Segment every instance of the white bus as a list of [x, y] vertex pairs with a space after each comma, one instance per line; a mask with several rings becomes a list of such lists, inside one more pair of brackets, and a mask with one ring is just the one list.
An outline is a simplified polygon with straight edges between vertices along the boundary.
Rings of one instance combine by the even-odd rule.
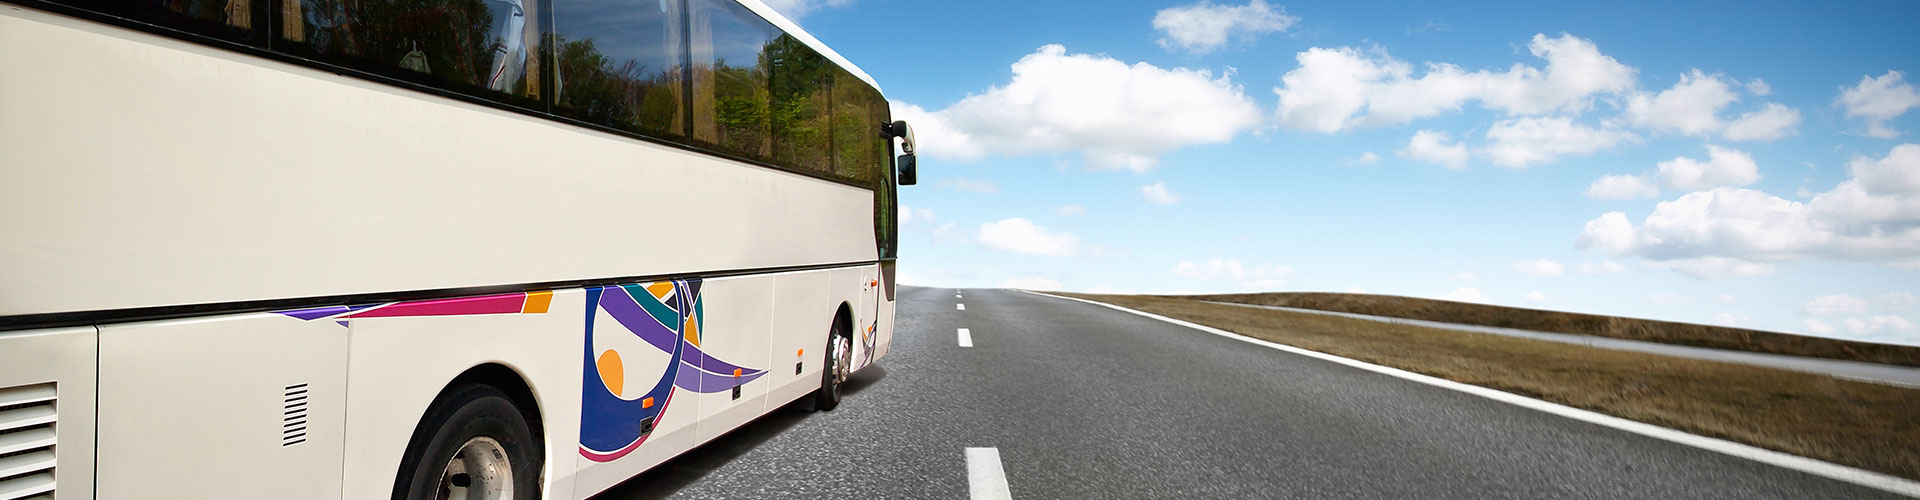
[[913, 183], [912, 140], [869, 76], [757, 0], [0, 0], [0, 499], [585, 498], [792, 401], [831, 410], [847, 376], [886, 354], [893, 325], [896, 185]]

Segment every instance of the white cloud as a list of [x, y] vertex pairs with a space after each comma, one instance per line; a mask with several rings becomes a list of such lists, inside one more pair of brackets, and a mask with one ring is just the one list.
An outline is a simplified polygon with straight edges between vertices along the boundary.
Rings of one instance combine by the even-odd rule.
[[1683, 275], [1698, 279], [1708, 280], [1728, 278], [1762, 276], [1774, 272], [1774, 265], [1729, 258], [1708, 256], [1689, 259], [1674, 260], [1666, 262], [1668, 268]]
[[1628, 269], [1625, 265], [1610, 261], [1605, 261], [1597, 264], [1593, 263], [1582, 263], [1577, 266], [1577, 270], [1582, 274], [1591, 275], [1602, 275], [1613, 274], [1626, 271]]
[[1180, 200], [1180, 196], [1169, 191], [1163, 181], [1148, 185], [1142, 186], [1137, 190], [1145, 200], [1151, 203], [1161, 205], [1170, 205], [1176, 203]]
[[1820, 320], [1814, 319], [1805, 319], [1803, 322], [1805, 326], [1804, 332], [1815, 335], [1831, 335], [1837, 332], [1834, 327]]
[[1772, 91], [1771, 87], [1764, 80], [1757, 78], [1748, 82], [1746, 85], [1748, 92], [1756, 96], [1763, 96], [1770, 95]]
[[1479, 149], [1480, 153], [1490, 159], [1495, 165], [1523, 169], [1535, 164], [1550, 163], [1565, 155], [1586, 155], [1610, 148], [1622, 142], [1639, 140], [1637, 135], [1624, 131], [1589, 127], [1573, 122], [1571, 117], [1557, 117], [1508, 119], [1494, 123], [1485, 134], [1492, 143]]
[[1714, 322], [1721, 325], [1731, 327], [1744, 327], [1752, 325], [1753, 321], [1749, 318], [1734, 315], [1730, 313], [1723, 312], [1718, 314], [1714, 318]]
[[1449, 143], [1450, 138], [1447, 133], [1428, 130], [1419, 130], [1412, 136], [1407, 147], [1396, 153], [1400, 157], [1416, 161], [1438, 164], [1452, 170], [1460, 170], [1465, 168], [1468, 157], [1468, 147], [1462, 142]]
[[1085, 207], [1081, 205], [1065, 205], [1055, 207], [1055, 214], [1062, 216], [1078, 216], [1085, 215], [1087, 212]]
[[910, 104], [894, 103], [895, 116], [913, 123], [925, 155], [965, 162], [993, 155], [1010, 156], [1080, 152], [1091, 169], [1144, 171], [1154, 168], [1160, 155], [1189, 145], [1223, 143], [1261, 123], [1261, 112], [1227, 74], [1216, 78], [1211, 71], [1181, 68], [1165, 69], [1145, 63], [1128, 64], [1104, 55], [1068, 54], [1064, 45], [1047, 45], [1012, 64], [1012, 81], [969, 96], [941, 111], [928, 111]]
[[1453, 275], [1453, 279], [1464, 282], [1471, 282], [1478, 278], [1474, 273], [1464, 271], [1457, 274]]
[[898, 206], [898, 224], [902, 226], [919, 225], [930, 224], [936, 221], [936, 214], [932, 209], [918, 208], [913, 208], [903, 204]]
[[1817, 296], [1803, 307], [1803, 311], [1809, 314], [1822, 315], [1845, 314], [1861, 314], [1866, 312], [1869, 306], [1868, 301], [1845, 294]]
[[1453, 291], [1432, 297], [1436, 299], [1459, 302], [1486, 304], [1490, 302], [1488, 298], [1477, 288], [1460, 288]]
[[1356, 157], [1352, 158], [1343, 158], [1340, 162], [1344, 165], [1368, 165], [1376, 163], [1380, 160], [1380, 156], [1371, 151], [1366, 151]]
[[1759, 272], [1757, 263], [1809, 259], [1831, 259], [1887, 265], [1902, 268], [1920, 267], [1920, 144], [1897, 145], [1883, 159], [1857, 157], [1847, 164], [1851, 177], [1828, 192], [1815, 194], [1809, 202], [1797, 202], [1754, 190], [1723, 187], [1690, 193], [1671, 201], [1660, 202], [1637, 228], [1623, 212], [1610, 212], [1588, 222], [1576, 242], [1582, 248], [1598, 248], [1619, 256], [1638, 256], [1661, 262], [1712, 257], [1720, 260], [1689, 264], [1685, 267], [1720, 267], [1735, 274]]
[[1605, 175], [1592, 183], [1584, 193], [1587, 198], [1598, 200], [1634, 200], [1655, 198], [1659, 195], [1659, 189], [1653, 182], [1643, 176], [1633, 175]]
[[1675, 189], [1693, 191], [1722, 187], [1737, 187], [1750, 185], [1759, 181], [1761, 177], [1756, 163], [1749, 153], [1708, 144], [1709, 159], [1704, 162], [1686, 157], [1680, 157], [1658, 163], [1658, 175], [1664, 185]]
[[1024, 218], [1015, 217], [981, 225], [978, 231], [978, 241], [989, 248], [996, 250], [1033, 255], [1052, 256], [1069, 256], [1081, 254], [1083, 250], [1080, 238], [1070, 233], [1052, 233]]
[[1904, 74], [1899, 71], [1890, 71], [1880, 77], [1864, 76], [1859, 84], [1853, 87], [1844, 87], [1836, 102], [1846, 108], [1848, 116], [1865, 120], [1868, 129], [1866, 134], [1876, 138], [1891, 139], [1902, 133], [1889, 127], [1888, 122], [1915, 107], [1920, 107], [1920, 92], [1912, 85], [1904, 81]]
[[1776, 103], [1768, 102], [1762, 109], [1744, 114], [1728, 124], [1723, 135], [1730, 141], [1771, 141], [1793, 135], [1797, 126], [1801, 120], [1801, 115], [1798, 110]]
[[1366, 289], [1356, 286], [1349, 286], [1346, 293], [1355, 294], [1367, 294], [1371, 292]]
[[1635, 126], [1693, 136], [1704, 136], [1720, 131], [1724, 125], [1718, 116], [1721, 110], [1739, 99], [1732, 87], [1737, 84], [1718, 75], [1708, 75], [1696, 69], [1680, 76], [1680, 81], [1672, 87], [1656, 94], [1641, 92], [1628, 99], [1624, 116]]
[[1294, 270], [1287, 266], [1267, 265], [1249, 266], [1236, 259], [1220, 259], [1216, 258], [1200, 263], [1185, 261], [1179, 262], [1172, 272], [1176, 276], [1193, 279], [1228, 279], [1238, 282], [1242, 288], [1251, 289], [1261, 288], [1268, 289], [1283, 287], [1286, 279], [1294, 274]]
[[950, 178], [939, 181], [939, 186], [957, 191], [985, 194], [996, 194], [1000, 192], [1000, 187], [998, 184], [988, 181], [965, 178]]
[[997, 288], [1038, 290], [1060, 290], [1063, 288], [1061, 283], [1055, 280], [1039, 277], [1032, 277], [1030, 278], [1015, 278], [1006, 280], [996, 285]]
[[1649, 295], [1648, 300], [1653, 303], [1661, 305], [1672, 305], [1688, 303], [1695, 301], [1694, 297], [1689, 296], [1673, 292], [1662, 292]]
[[1516, 262], [1512, 264], [1512, 268], [1517, 271], [1527, 275], [1544, 277], [1561, 276], [1564, 272], [1564, 266], [1559, 263], [1544, 258], [1535, 260]]
[[1915, 332], [1916, 328], [1914, 324], [1901, 316], [1882, 315], [1868, 318], [1864, 320], [1851, 318], [1844, 321], [1851, 333], [1856, 336], [1878, 336], [1890, 334], [1903, 334]]
[[763, 3], [777, 11], [789, 19], [796, 20], [813, 11], [825, 7], [842, 7], [853, 4], [855, 0], [763, 0]]
[[1359, 126], [1395, 125], [1460, 109], [1469, 100], [1478, 100], [1482, 107], [1517, 115], [1534, 115], [1560, 112], [1577, 113], [1590, 107], [1594, 94], [1623, 94], [1634, 87], [1635, 70], [1601, 53], [1591, 41], [1566, 34], [1554, 39], [1537, 33], [1527, 47], [1533, 56], [1546, 60], [1545, 69], [1517, 63], [1505, 71], [1468, 71], [1449, 63], [1427, 63], [1420, 78], [1413, 77], [1414, 66], [1391, 58], [1383, 49], [1329, 48], [1316, 47], [1295, 54], [1299, 67], [1282, 76], [1283, 86], [1274, 89], [1280, 100], [1277, 116], [1282, 125], [1294, 129], [1332, 133]]
[[1900, 311], [1911, 309], [1917, 305], [1920, 305], [1920, 297], [1916, 297], [1914, 293], [1902, 291], [1881, 294], [1878, 298], [1882, 307], [1886, 309]]
[[1547, 301], [1549, 297], [1541, 291], [1536, 290], [1528, 292], [1524, 296], [1525, 299], [1531, 302], [1543, 302]]
[[1184, 50], [1198, 54], [1214, 51], [1224, 46], [1232, 39], [1250, 40], [1262, 34], [1285, 31], [1298, 22], [1299, 18], [1285, 14], [1284, 9], [1271, 7], [1262, 0], [1253, 0], [1246, 6], [1216, 5], [1203, 0], [1197, 4], [1169, 8], [1158, 11], [1152, 21], [1153, 27], [1164, 35], [1158, 42], [1163, 48]]

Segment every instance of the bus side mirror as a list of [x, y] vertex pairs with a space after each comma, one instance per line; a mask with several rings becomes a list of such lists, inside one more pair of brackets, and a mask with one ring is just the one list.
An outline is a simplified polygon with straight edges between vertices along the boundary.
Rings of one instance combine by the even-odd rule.
[[917, 184], [917, 178], [916, 143], [913, 131], [908, 123], [904, 121], [895, 121], [887, 129], [891, 135], [902, 139], [901, 152], [897, 160], [897, 174], [899, 184], [904, 186]]
[[897, 161], [898, 165], [897, 172], [897, 177], [899, 185], [906, 186], [916, 185], [917, 181], [916, 155], [909, 153], [898, 156]]

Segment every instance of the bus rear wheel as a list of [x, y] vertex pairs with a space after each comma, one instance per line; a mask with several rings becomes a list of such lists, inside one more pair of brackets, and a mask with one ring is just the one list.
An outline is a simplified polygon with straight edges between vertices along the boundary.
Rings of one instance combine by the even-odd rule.
[[475, 384], [454, 389], [430, 406], [408, 447], [397, 478], [393, 498], [397, 500], [450, 500], [459, 499], [512, 500], [535, 500], [540, 498], [540, 477], [544, 455], [526, 419], [507, 394], [491, 386]]
[[852, 371], [852, 338], [840, 321], [836, 321], [830, 331], [826, 353], [826, 366], [822, 376], [822, 387], [815, 393], [811, 406], [815, 411], [829, 411], [837, 407], [842, 397], [844, 383]]

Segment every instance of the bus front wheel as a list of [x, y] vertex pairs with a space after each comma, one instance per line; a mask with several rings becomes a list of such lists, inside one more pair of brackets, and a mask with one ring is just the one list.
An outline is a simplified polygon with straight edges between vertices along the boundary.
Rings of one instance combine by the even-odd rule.
[[408, 447], [397, 478], [393, 498], [397, 500], [483, 499], [492, 500], [535, 500], [539, 498], [543, 454], [525, 417], [507, 394], [489, 385], [471, 384], [452, 390], [430, 406]]

